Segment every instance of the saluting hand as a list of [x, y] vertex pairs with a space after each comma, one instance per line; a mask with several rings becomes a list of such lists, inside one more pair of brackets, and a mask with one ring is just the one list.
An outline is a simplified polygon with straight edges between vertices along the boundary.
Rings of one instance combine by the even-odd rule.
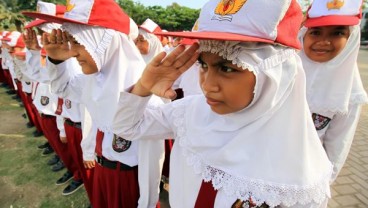
[[52, 30], [51, 34], [45, 33], [43, 34], [42, 39], [42, 43], [46, 51], [48, 56], [52, 59], [60, 61], [64, 61], [72, 57], [70, 50], [68, 39], [66, 33], [61, 31], [60, 29], [56, 30], [54, 30], [56, 29]]
[[156, 95], [164, 98], [173, 99], [176, 97], [176, 92], [172, 88], [172, 86], [179, 76], [187, 70], [197, 61], [199, 54], [197, 51], [199, 44], [195, 44], [186, 50], [183, 45], [179, 46], [172, 52], [168, 55], [164, 52], [157, 55], [146, 67], [140, 79], [136, 84], [131, 92], [132, 93], [141, 96], [148, 96], [152, 94], [152, 93]]
[[31, 28], [27, 28], [25, 33], [22, 34], [23, 38], [25, 44], [27, 49], [30, 50], [41, 50], [41, 48], [38, 41], [36, 32], [32, 29]]

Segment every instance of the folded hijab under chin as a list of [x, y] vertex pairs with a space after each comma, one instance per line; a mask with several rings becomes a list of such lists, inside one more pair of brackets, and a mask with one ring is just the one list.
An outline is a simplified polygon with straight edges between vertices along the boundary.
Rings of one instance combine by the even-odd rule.
[[329, 183], [332, 171], [332, 166], [327, 157], [315, 130], [306, 101], [305, 90], [305, 77], [302, 69], [301, 62], [294, 49], [259, 43], [244, 43], [217, 41], [200, 41], [200, 51], [215, 53], [241, 67], [252, 71], [256, 76], [256, 83], [253, 102], [244, 109], [238, 112], [225, 115], [219, 115], [213, 112], [206, 102], [203, 96], [193, 100], [189, 107], [177, 105], [177, 115], [185, 115], [185, 118], [196, 118], [189, 121], [174, 122], [180, 130], [178, 134], [179, 144], [184, 149], [183, 154], [196, 173], [201, 174], [205, 181], [211, 180], [215, 189], [221, 189], [229, 196], [235, 196], [246, 201], [250, 196], [257, 205], [265, 203], [271, 206], [284, 205], [289, 206], [297, 204], [320, 203], [326, 200], [330, 195]]
[[62, 27], [66, 31], [70, 33], [80, 44], [84, 46], [95, 62], [99, 71], [96, 74], [86, 75], [87, 81], [83, 89], [82, 99], [91, 113], [92, 119], [100, 130], [111, 132], [111, 125], [114, 114], [117, 109], [120, 92], [136, 83], [143, 71], [145, 64], [132, 39], [127, 36], [127, 35], [111, 29], [68, 23], [64, 23]]
[[[356, 104], [361, 104], [368, 103], [368, 98], [361, 81], [357, 60], [360, 44], [360, 28], [358, 24], [357, 26], [350, 26], [350, 36], [343, 50], [335, 57], [331, 60], [323, 63], [313, 61], [307, 57], [303, 50], [299, 53], [302, 60], [307, 82], [307, 99], [311, 112], [330, 117], [336, 113], [343, 114], [347, 114], [348, 112], [349, 105]], [[308, 28], [304, 27], [299, 31], [299, 39], [302, 43]]]

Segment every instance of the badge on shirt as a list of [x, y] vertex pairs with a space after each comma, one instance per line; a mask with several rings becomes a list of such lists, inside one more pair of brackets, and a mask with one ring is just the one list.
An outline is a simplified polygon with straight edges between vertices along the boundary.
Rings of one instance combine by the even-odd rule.
[[30, 82], [25, 82], [26, 85], [30, 85], [32, 83]]
[[67, 109], [71, 109], [72, 105], [71, 107], [72, 104], [70, 100], [66, 99], [64, 100], [65, 104], [65, 105]]
[[45, 106], [49, 104], [49, 97], [45, 96], [41, 96], [41, 97], [40, 101], [43, 106]]
[[130, 148], [132, 142], [124, 139], [114, 134], [112, 145], [113, 150], [119, 153], [126, 151]]
[[316, 130], [321, 130], [325, 128], [329, 123], [331, 120], [330, 118], [314, 113], [313, 112], [312, 117]]

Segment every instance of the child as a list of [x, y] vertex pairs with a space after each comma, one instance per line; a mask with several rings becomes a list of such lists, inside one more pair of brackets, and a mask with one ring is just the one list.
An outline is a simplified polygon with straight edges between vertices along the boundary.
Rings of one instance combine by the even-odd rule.
[[[131, 142], [112, 134], [111, 125], [121, 91], [137, 81], [145, 65], [143, 60], [131, 37], [128, 36], [132, 27], [130, 19], [113, 0], [97, 0], [90, 2], [76, 0], [68, 2], [67, 11], [62, 19], [49, 15], [34, 13], [25, 13], [34, 17], [45, 18], [55, 22], [63, 23], [63, 30], [68, 32], [53, 31], [50, 36], [44, 35], [43, 42], [48, 54], [49, 73], [52, 80], [52, 86], [54, 91], [63, 97], [67, 97], [71, 100], [85, 104], [86, 108], [90, 112], [95, 129], [98, 130], [96, 141], [96, 162], [93, 189], [93, 207], [137, 207], [140, 194], [148, 199], [155, 206], [158, 200], [158, 193], [151, 194], [144, 191], [150, 188], [150, 184], [141, 184], [138, 188], [138, 149], [142, 142]], [[71, 76], [66, 69], [67, 65], [72, 63], [68, 61], [72, 57], [76, 58], [81, 66], [84, 76]], [[153, 207], [151, 205], [147, 206], [140, 200], [139, 207]]]
[[302, 18], [300, 7], [295, 0], [290, 1], [286, 0], [273, 3], [266, 0], [230, 1], [210, 0], [202, 9], [199, 19], [198, 32], [166, 33], [171, 36], [180, 36], [201, 39], [199, 51], [199, 61], [201, 65], [200, 82], [203, 94], [191, 96], [160, 106], [146, 106], [152, 93], [167, 98], [175, 98], [175, 92], [171, 87], [177, 78], [196, 61], [198, 55], [195, 51], [199, 46], [195, 44], [184, 52], [184, 46], [180, 46], [167, 56], [163, 53], [157, 56], [146, 68], [139, 81], [120, 96], [120, 108], [115, 117], [114, 132], [128, 140], [172, 137], [176, 140], [171, 154], [170, 175], [170, 203], [172, 207], [244, 207], [248, 206], [293, 207], [327, 207], [327, 199], [330, 195], [329, 182], [332, 167], [319, 141], [311, 120], [305, 96], [305, 80], [300, 61], [294, 48], [300, 48], [297, 36]]
[[307, 99], [312, 115], [316, 129], [328, 157], [334, 166], [334, 171], [331, 182], [335, 180], [347, 157], [353, 140], [356, 128], [358, 123], [362, 105], [368, 102], [367, 95], [362, 85], [357, 62], [360, 40], [360, 30], [359, 25], [361, 14], [361, 7], [362, 1], [358, 0], [346, 1], [340, 5], [329, 4], [327, 0], [322, 0], [318, 1], [314, 1], [307, 14], [308, 15], [303, 28], [300, 31], [299, 37], [303, 44], [303, 49], [300, 54], [306, 75], [307, 85]]
[[152, 59], [154, 57], [159, 53], [163, 51], [164, 51], [164, 49], [158, 37], [154, 34], [152, 33], [157, 32], [161, 32], [161, 28], [153, 21], [150, 19], [146, 19], [139, 27], [139, 34], [135, 42], [136, 45], [142, 55], [143, 58], [146, 63], [149, 63]]

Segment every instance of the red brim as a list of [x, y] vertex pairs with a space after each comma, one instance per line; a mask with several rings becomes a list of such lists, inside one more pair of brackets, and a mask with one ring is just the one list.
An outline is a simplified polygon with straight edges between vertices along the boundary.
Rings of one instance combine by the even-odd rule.
[[340, 25], [343, 26], [349, 26], [358, 25], [359, 23], [359, 17], [357, 16], [349, 16], [333, 15], [329, 15], [331, 16], [326, 16], [315, 18], [309, 18], [305, 21], [304, 26], [309, 28], [311, 27], [330, 26]]
[[24, 27], [25, 29], [30, 28], [41, 25], [42, 24], [47, 23], [47, 21], [45, 20], [39, 19], [35, 19], [37, 20], [34, 20], [28, 24]]
[[44, 20], [48, 21], [46, 22], [51, 22], [61, 24], [66, 23], [64, 22], [79, 24], [88, 25], [87, 23], [78, 21], [75, 20], [62, 17], [60, 17], [52, 15], [35, 12], [22, 12], [23, 15], [28, 16], [34, 18], [38, 18]]
[[11, 39], [6, 37], [4, 38], [2, 38], [1, 41], [11, 41]]
[[15, 52], [14, 55], [17, 56], [26, 56], [26, 52]]
[[250, 36], [246, 36], [238, 34], [223, 32], [160, 32], [154, 34], [166, 36], [181, 37], [192, 39], [216, 40], [234, 41], [249, 42], [259, 42], [270, 43], [274, 43], [274, 41], [272, 40], [255, 37]]

